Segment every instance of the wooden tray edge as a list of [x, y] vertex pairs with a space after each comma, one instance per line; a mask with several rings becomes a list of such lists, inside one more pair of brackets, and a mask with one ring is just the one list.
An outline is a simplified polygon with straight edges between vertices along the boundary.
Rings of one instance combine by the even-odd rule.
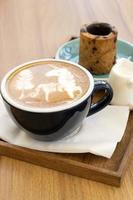
[[118, 176], [122, 177], [121, 178], [121, 182], [123, 178], [129, 163], [132, 155], [133, 155], [133, 136], [130, 141], [123, 157], [119, 166], [119, 169], [117, 171]]
[[[83, 164], [77, 161], [70, 160], [63, 158], [59, 158], [57, 159], [56, 155], [53, 153], [49, 153], [45, 152], [41, 157], [40, 154], [37, 158], [37, 152], [39, 155], [39, 151], [33, 150], [29, 150], [29, 149], [13, 145], [3, 141], [0, 141], [0, 154], [4, 156], [27, 162], [44, 167], [51, 169], [52, 169], [65, 173], [75, 176], [92, 180], [119, 187], [121, 183], [121, 174], [119, 170], [115, 172], [110, 170], [102, 169], [83, 163]], [[29, 156], [31, 157], [29, 161]], [[56, 163], [55, 160], [55, 156], [56, 158]], [[50, 156], [48, 155], [52, 155], [52, 157]]]

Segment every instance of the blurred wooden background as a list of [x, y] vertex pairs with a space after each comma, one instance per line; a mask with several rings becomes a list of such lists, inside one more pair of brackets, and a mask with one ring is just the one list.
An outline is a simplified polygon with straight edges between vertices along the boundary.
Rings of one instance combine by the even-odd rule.
[[[53, 57], [58, 47], [72, 36], [78, 36], [80, 28], [82, 24], [97, 21], [101, 21], [110, 23], [116, 26], [119, 33], [118, 37], [121, 39], [128, 40], [129, 42], [133, 42], [133, 0], [52, 0], [0, 0], [0, 80], [7, 71], [15, 66], [24, 62], [40, 58]], [[52, 200], [69, 200], [74, 199], [81, 200], [98, 199], [102, 200], [106, 199], [110, 200], [114, 199], [132, 200], [133, 196], [133, 161], [131, 161], [127, 171], [121, 188], [117, 188], [75, 177], [64, 174], [51, 170], [32, 165], [24, 162], [18, 161], [4, 157], [1, 157], [0, 162], [0, 199], [3, 200], [45, 200], [43, 199]]]

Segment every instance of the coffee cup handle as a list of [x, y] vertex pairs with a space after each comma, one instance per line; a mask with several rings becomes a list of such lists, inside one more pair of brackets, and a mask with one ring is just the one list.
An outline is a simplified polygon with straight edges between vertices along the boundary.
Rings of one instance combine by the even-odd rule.
[[92, 95], [92, 99], [95, 94], [95, 92], [100, 91], [105, 91], [105, 95], [99, 100], [95, 103], [93, 103], [91, 104], [89, 112], [87, 116], [89, 116], [101, 110], [105, 107], [111, 102], [113, 95], [113, 91], [111, 87], [108, 82], [101, 80], [97, 80], [99, 81], [95, 81], [94, 84], [94, 89]]

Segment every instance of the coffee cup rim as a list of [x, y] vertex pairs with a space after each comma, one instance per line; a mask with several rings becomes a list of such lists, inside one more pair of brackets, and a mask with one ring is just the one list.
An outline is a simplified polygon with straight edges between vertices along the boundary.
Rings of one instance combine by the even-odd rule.
[[[66, 110], [74, 107], [77, 106], [87, 99], [91, 94], [93, 90], [94, 86], [94, 80], [90, 72], [86, 69], [80, 65], [76, 63], [72, 63], [74, 62], [58, 59], [53, 59], [47, 58], [49, 59], [38, 59], [23, 63], [8, 71], [4, 77], [1, 82], [1, 94], [2, 96], [7, 102], [9, 104], [16, 108], [29, 112], [38, 113], [51, 113]], [[54, 62], [58, 62], [70, 64], [76, 66], [85, 72], [89, 79], [89, 87], [86, 93], [79, 99], [73, 102], [68, 104], [62, 105], [55, 107], [47, 108], [29, 107], [31, 106], [22, 105], [17, 102], [11, 98], [7, 91], [6, 87], [7, 85], [7, 81], [8, 79], [11, 75], [12, 74], [20, 68], [21, 68], [27, 65], [36, 63], [41, 62], [49, 62], [47, 61]]]

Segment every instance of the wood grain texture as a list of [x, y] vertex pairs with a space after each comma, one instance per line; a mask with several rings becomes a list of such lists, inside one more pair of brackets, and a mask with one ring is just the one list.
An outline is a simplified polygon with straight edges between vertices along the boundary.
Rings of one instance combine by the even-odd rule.
[[[115, 25], [120, 33], [117, 37], [133, 42], [133, 28], [132, 24], [133, 14], [132, 10], [133, 8], [133, 0], [113, 0], [109, 1], [105, 0], [55, 0], [22, 0], [1, 0], [0, 5], [0, 79], [11, 68], [23, 62], [40, 58], [53, 57], [58, 47], [72, 35], [79, 35], [79, 30], [82, 24], [94, 21], [101, 21], [108, 22]], [[98, 199], [102, 200], [109, 199], [107, 200], [117, 199], [132, 200], [133, 192], [133, 160], [130, 164], [127, 171], [121, 188], [117, 188], [75, 177], [47, 169], [23, 162], [11, 159], [5, 157], [1, 157], [0, 162], [0, 200], [19, 200], [23, 199], [30, 200], [42, 200], [47, 199], [47, 200], [84, 199]]]

